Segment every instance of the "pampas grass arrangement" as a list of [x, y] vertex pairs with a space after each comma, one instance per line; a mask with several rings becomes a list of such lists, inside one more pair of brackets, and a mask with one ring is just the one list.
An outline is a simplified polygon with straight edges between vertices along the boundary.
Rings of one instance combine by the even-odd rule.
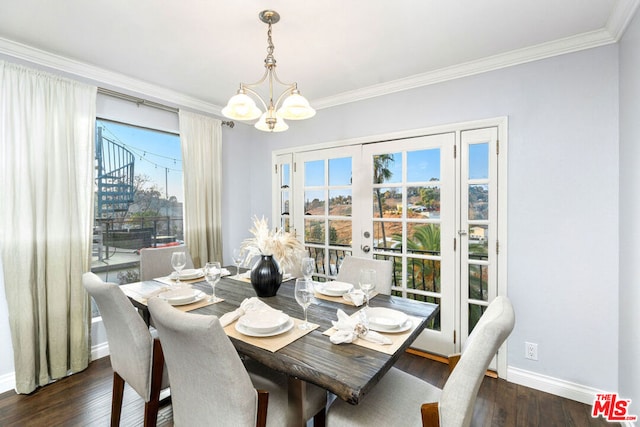
[[253, 227], [249, 230], [253, 237], [245, 239], [242, 243], [241, 250], [246, 253], [245, 262], [257, 255], [272, 255], [284, 270], [292, 270], [299, 265], [301, 258], [305, 256], [305, 252], [304, 245], [297, 240], [293, 235], [281, 229], [277, 231], [270, 230], [268, 221], [264, 216], [259, 219], [255, 215], [253, 218]]

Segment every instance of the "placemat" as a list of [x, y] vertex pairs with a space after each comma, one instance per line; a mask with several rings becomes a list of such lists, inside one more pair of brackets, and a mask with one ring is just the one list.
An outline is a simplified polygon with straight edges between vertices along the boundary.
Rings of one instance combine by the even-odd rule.
[[273, 352], [275, 352], [300, 338], [318, 328], [319, 325], [311, 323], [311, 328], [303, 330], [298, 327], [304, 321], [299, 319], [291, 317], [294, 321], [294, 325], [292, 329], [282, 334], [270, 337], [251, 337], [242, 334], [235, 329], [235, 321], [224, 328], [227, 335], [266, 350]]
[[[146, 305], [148, 298], [156, 296], [165, 291], [169, 290], [170, 288], [166, 286], [160, 286], [148, 283], [149, 282], [139, 282], [119, 286], [127, 296], [134, 299], [140, 303]], [[224, 299], [220, 298], [215, 302], [209, 302], [207, 297], [201, 300], [190, 304], [175, 306], [174, 307], [184, 312], [186, 312], [224, 301]]]
[[[392, 355], [399, 349], [419, 324], [424, 318], [413, 316], [407, 316], [412, 322], [412, 327], [406, 331], [399, 333], [391, 333], [377, 332], [392, 340], [392, 344], [388, 345], [384, 345], [375, 343], [359, 338], [351, 343], [387, 354]], [[331, 336], [337, 331], [333, 326], [327, 330], [323, 332], [323, 335]], [[349, 317], [357, 316], [359, 313], [358, 311]], [[349, 345], [347, 344], [335, 344], [338, 345]]]
[[[347, 305], [356, 306], [353, 302], [345, 300], [342, 296], [331, 296], [325, 295], [314, 290], [314, 295], [316, 298], [325, 300], [335, 302], [341, 303]], [[372, 300], [379, 293], [375, 291], [371, 293], [370, 300]], [[364, 301], [362, 305], [366, 304], [364, 303]]]

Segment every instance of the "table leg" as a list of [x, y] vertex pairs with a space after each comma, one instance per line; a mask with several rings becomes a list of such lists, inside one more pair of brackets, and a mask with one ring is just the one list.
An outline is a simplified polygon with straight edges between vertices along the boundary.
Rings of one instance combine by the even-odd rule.
[[287, 425], [289, 427], [304, 427], [307, 421], [303, 419], [303, 403], [305, 399], [306, 389], [306, 383], [303, 381], [293, 377], [288, 377], [288, 402]]

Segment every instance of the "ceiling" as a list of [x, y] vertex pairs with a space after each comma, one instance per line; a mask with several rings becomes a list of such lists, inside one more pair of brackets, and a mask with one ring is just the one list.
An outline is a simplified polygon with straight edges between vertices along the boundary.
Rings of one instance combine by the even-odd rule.
[[134, 1], [118, 0], [1, 0], [0, 29], [0, 53], [101, 82], [101, 86], [126, 92], [137, 93], [178, 105], [196, 108], [218, 114], [240, 82], [251, 83], [263, 76], [267, 26], [258, 19], [258, 12], [271, 8], [280, 13], [281, 21], [272, 27], [279, 78], [286, 82], [297, 81], [300, 90], [318, 109], [569, 52], [617, 42], [637, 7], [638, 0], [397, 0], [391, 2], [364, 0], [280, 0], [267, 2], [258, 0], [138, 0]]

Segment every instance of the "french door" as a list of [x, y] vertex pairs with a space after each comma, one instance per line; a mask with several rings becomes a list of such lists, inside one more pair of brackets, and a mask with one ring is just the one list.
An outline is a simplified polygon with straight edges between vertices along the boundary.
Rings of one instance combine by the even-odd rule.
[[499, 179], [500, 161], [498, 146], [500, 127], [496, 126], [450, 129], [436, 133], [322, 149], [281, 154], [274, 157], [276, 174], [273, 206], [279, 206], [280, 226], [292, 229], [303, 242], [309, 253], [316, 258], [318, 280], [328, 280], [335, 277], [345, 256], [350, 255], [394, 260], [393, 293], [398, 296], [440, 304], [440, 313], [414, 343], [414, 347], [437, 354], [447, 355], [459, 350], [489, 303], [498, 294], [499, 282], [505, 280], [506, 267], [498, 268], [499, 236], [505, 231], [506, 219], [498, 215], [501, 207]]

